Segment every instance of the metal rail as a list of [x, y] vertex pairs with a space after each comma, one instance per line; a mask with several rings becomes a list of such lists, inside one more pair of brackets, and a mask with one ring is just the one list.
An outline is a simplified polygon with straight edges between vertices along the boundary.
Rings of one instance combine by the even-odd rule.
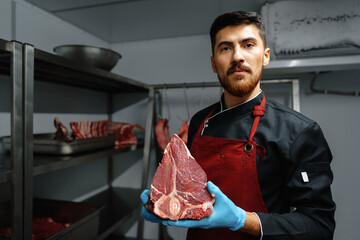
[[[269, 80], [263, 79], [265, 80], [261, 80], [261, 84], [277, 84], [288, 83], [292, 84], [292, 101], [293, 109], [299, 112], [300, 112], [300, 93], [299, 80], [297, 79], [267, 79]], [[221, 87], [220, 83], [218, 82], [197, 82], [189, 83], [183, 82], [185, 83], [160, 84], [158, 84], [152, 85], [153, 88], [157, 90], [163, 89], [190, 88], [195, 88], [216, 87]]]

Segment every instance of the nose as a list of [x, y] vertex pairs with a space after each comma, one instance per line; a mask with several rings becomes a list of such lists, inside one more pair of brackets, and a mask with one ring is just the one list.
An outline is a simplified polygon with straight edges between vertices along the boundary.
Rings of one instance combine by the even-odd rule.
[[236, 63], [244, 63], [245, 60], [243, 54], [241, 50], [241, 48], [238, 48], [238, 47], [234, 49], [233, 58], [233, 62]]

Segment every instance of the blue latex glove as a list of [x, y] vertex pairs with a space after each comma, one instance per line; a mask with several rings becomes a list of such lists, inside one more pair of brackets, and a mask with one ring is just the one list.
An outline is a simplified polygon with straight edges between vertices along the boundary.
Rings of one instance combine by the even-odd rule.
[[189, 228], [205, 228], [203, 229], [225, 227], [235, 231], [243, 227], [245, 223], [246, 213], [244, 210], [238, 207], [225, 195], [221, 191], [216, 185], [209, 181], [208, 180], [207, 187], [209, 192], [215, 195], [215, 199], [214, 210], [211, 216], [198, 220], [177, 220], [179, 221], [164, 220], [161, 222], [165, 225], [171, 226], [175, 226]]
[[[161, 219], [152, 213], [150, 212], [143, 206], [141, 212], [141, 216], [144, 217], [145, 220], [156, 223], [161, 223], [162, 221], [162, 219]], [[145, 189], [142, 193], [140, 197], [142, 201], [143, 205], [145, 205], [149, 200], [149, 189]]]

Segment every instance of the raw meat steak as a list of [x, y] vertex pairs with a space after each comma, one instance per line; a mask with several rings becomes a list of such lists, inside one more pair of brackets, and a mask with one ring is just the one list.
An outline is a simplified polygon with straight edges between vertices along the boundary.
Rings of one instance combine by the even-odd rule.
[[[135, 134], [136, 133], [138, 137], [142, 136], [143, 130], [140, 125], [120, 122], [111, 122], [107, 120], [102, 120], [100, 121], [86, 121], [70, 122], [72, 133], [75, 139], [81, 139], [98, 137], [111, 135], [116, 134], [117, 138], [115, 142], [115, 148], [127, 147], [131, 145], [135, 145], [139, 142]], [[56, 135], [62, 136], [66, 129], [60, 122], [57, 118], [54, 119], [55, 126], [58, 130]]]
[[69, 135], [68, 130], [60, 121], [56, 116], [54, 119], [54, 125], [56, 129], [57, 129], [55, 134], [54, 139], [61, 140], [66, 141], [64, 142], [69, 142], [73, 141], [73, 138]]
[[70, 122], [70, 126], [75, 139], [80, 139], [96, 137], [101, 136], [106, 136], [108, 135], [107, 131], [107, 127], [110, 121], [106, 120], [101, 120], [103, 121], [86, 121]]
[[168, 120], [166, 119], [160, 119], [156, 124], [155, 129], [155, 133], [158, 145], [160, 149], [164, 152], [165, 148], [169, 142], [170, 137], [169, 136], [169, 129]]
[[165, 219], [170, 219], [175, 221], [179, 219], [200, 219], [211, 215], [213, 211], [213, 205], [215, 200], [208, 191], [206, 186], [207, 176], [205, 172], [191, 155], [187, 147], [178, 135], [174, 134], [169, 144], [166, 146], [162, 160], [157, 169], [151, 185], [149, 202], [145, 207], [159, 217]]
[[115, 148], [119, 148], [126, 147], [132, 145], [136, 145], [137, 143], [137, 139], [133, 133], [136, 126], [133, 124], [118, 122], [110, 122], [108, 126], [108, 130], [107, 131], [112, 134], [116, 134], [118, 136], [115, 143]]

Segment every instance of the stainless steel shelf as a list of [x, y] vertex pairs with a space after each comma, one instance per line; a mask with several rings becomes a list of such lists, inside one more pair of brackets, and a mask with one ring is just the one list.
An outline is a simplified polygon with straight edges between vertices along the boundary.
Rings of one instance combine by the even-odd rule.
[[[10, 100], [11, 104], [11, 154], [0, 155], [0, 183], [10, 182], [12, 186], [11, 201], [12, 208], [11, 219], [13, 232], [12, 239], [26, 239], [31, 236], [32, 228], [33, 176], [48, 173], [92, 161], [106, 158], [109, 163], [114, 156], [127, 152], [142, 149], [142, 145], [119, 149], [108, 149], [80, 154], [65, 156], [33, 155], [33, 130], [32, 126], [33, 116], [34, 90], [34, 80], [102, 91], [109, 93], [108, 105], [108, 114], [111, 119], [112, 93], [148, 93], [150, 87], [146, 84], [99, 69], [81, 65], [81, 63], [73, 62], [54, 54], [35, 49], [30, 45], [12, 41], [11, 42], [0, 39], [0, 74], [10, 76], [12, 96]], [[139, 207], [137, 200], [141, 190], [125, 190], [124, 194], [113, 191], [109, 181], [111, 191], [107, 191], [104, 206], [106, 206], [105, 217], [102, 224], [102, 232], [100, 236], [107, 236], [119, 228], [127, 227], [137, 220]], [[108, 170], [111, 179], [111, 166]]]
[[[34, 49], [34, 56], [35, 60], [34, 67], [34, 75], [35, 80], [67, 85], [114, 93], [130, 93], [137, 92], [135, 93], [148, 92], [149, 86], [141, 82], [100, 69], [83, 65], [79, 63], [67, 60], [67, 59], [54, 54], [37, 49]], [[11, 48], [8, 41], [0, 39], [0, 74], [6, 75], [10, 75], [10, 64]]]
[[11, 49], [9, 44], [10, 42], [0, 38], [0, 51], [7, 52], [11, 52]]
[[34, 176], [59, 170], [75, 166], [96, 160], [105, 158], [117, 155], [123, 153], [137, 150], [142, 149], [142, 146], [134, 146], [136, 145], [130, 147], [117, 149], [110, 148], [86, 153], [81, 153], [72, 155], [64, 156], [42, 155], [34, 155], [34, 161], [33, 174]]
[[11, 173], [12, 175], [11, 166], [11, 162], [10, 155], [5, 154], [1, 154], [0, 157], [0, 183], [10, 182], [11, 180]]
[[264, 68], [264, 76], [280, 74], [294, 74], [314, 72], [334, 71], [355, 70], [360, 70], [360, 55], [350, 55], [348, 56], [319, 57], [292, 59], [275, 60], [271, 61], [268, 66]]
[[43, 81], [74, 86], [79, 87], [114, 93], [148, 92], [148, 87], [146, 84], [100, 69], [93, 67], [85, 66], [80, 63], [70, 61], [62, 57], [41, 50], [35, 49], [35, 80]]
[[[114, 156], [124, 153], [132, 151], [143, 150], [143, 145], [137, 146], [136, 145], [127, 148], [115, 149], [104, 149], [99, 151], [95, 151], [88, 153], [83, 153], [72, 155], [65, 156], [47, 155], [34, 155], [34, 161], [33, 174], [34, 176], [51, 172], [75, 166], [83, 164], [89, 162]], [[12, 173], [10, 155], [8, 154], [0, 154], [0, 183], [10, 182]]]
[[121, 232], [125, 234], [130, 227], [137, 221], [140, 215], [141, 203], [139, 198], [140, 194], [140, 189], [126, 188], [111, 188], [108, 190], [104, 191], [99, 194], [88, 199], [83, 202], [85, 202], [105, 207], [100, 214], [100, 221], [99, 234], [97, 240], [103, 240], [110, 236], [114, 231]]

